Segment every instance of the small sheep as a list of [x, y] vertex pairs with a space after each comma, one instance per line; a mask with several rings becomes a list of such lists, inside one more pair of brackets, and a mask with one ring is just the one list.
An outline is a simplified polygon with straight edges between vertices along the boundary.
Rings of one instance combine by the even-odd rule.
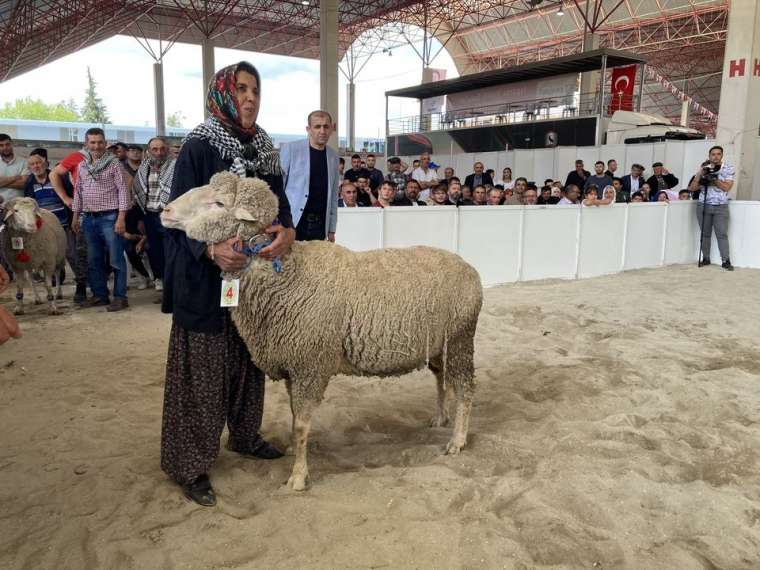
[[[23, 301], [24, 295], [24, 281], [28, 280], [31, 284], [35, 299], [35, 304], [42, 304], [31, 273], [36, 271], [44, 275], [48, 304], [48, 314], [55, 315], [60, 314], [55, 301], [62, 298], [60, 278], [60, 271], [65, 266], [66, 236], [60, 223], [55, 215], [39, 207], [33, 198], [14, 198], [7, 203], [4, 218], [5, 227], [4, 248], [4, 255], [16, 275], [17, 286], [15, 314], [20, 315], [24, 313]], [[53, 295], [52, 279], [57, 275], [57, 295]]]
[[[457, 401], [453, 435], [446, 448], [446, 454], [457, 454], [465, 444], [474, 390], [474, 336], [482, 301], [482, 289], [477, 271], [455, 254], [427, 247], [356, 252], [326, 241], [295, 242], [290, 253], [281, 260], [281, 271], [276, 273], [271, 262], [254, 256], [240, 278], [239, 307], [232, 309], [232, 317], [251, 354], [252, 361], [272, 379], [285, 379], [293, 414], [293, 446], [296, 458], [288, 485], [297, 490], [305, 489], [308, 481], [307, 440], [312, 415], [320, 403], [330, 378], [337, 374], [395, 376], [427, 366], [437, 376], [438, 412], [432, 423], [437, 426], [448, 424], [447, 387], [452, 388]], [[169, 204], [161, 216], [165, 227], [183, 230], [191, 238], [211, 244], [237, 235], [246, 243], [274, 221], [278, 210], [277, 198], [263, 181], [256, 179], [241, 179], [225, 172], [214, 176], [208, 185], [192, 190]]]

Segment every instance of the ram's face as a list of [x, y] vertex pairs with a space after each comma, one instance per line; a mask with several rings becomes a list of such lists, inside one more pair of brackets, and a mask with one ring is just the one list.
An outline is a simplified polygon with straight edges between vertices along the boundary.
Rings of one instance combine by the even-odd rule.
[[8, 202], [5, 212], [4, 221], [9, 227], [9, 228], [28, 233], [33, 233], [37, 231], [39, 223], [39, 207], [36, 201], [31, 198], [16, 198]]
[[209, 243], [215, 243], [234, 236], [249, 238], [261, 232], [272, 223], [278, 213], [278, 198], [264, 181], [254, 178], [241, 179], [229, 173], [220, 173], [213, 176], [208, 185], [191, 190], [169, 203], [161, 214], [162, 223], [166, 228], [182, 230], [192, 239]]
[[208, 220], [216, 220], [220, 222], [225, 218], [234, 201], [234, 195], [228, 192], [222, 192], [211, 186], [203, 186], [189, 191], [166, 205], [161, 215], [162, 224], [167, 228], [176, 229], [186, 231], [188, 226], [195, 224], [201, 218]]

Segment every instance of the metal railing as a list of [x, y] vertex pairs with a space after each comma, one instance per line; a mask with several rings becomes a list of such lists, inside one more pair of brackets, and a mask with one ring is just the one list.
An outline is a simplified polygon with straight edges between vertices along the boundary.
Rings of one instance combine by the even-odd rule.
[[564, 119], [599, 115], [601, 110], [603, 115], [608, 116], [615, 110], [622, 108], [637, 109], [638, 96], [628, 97], [606, 94], [602, 106], [598, 94], [592, 93], [554, 98], [546, 98], [442, 112], [388, 119], [386, 132], [390, 135], [431, 131], [438, 131], [529, 122], [543, 120]]

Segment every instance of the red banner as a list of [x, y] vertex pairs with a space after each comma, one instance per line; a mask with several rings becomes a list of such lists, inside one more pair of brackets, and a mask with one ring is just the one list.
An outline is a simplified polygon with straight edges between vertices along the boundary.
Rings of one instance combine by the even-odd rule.
[[610, 113], [618, 110], [633, 111], [633, 96], [636, 73], [636, 64], [624, 67], [617, 67], [612, 70], [611, 91], [611, 100], [609, 108]]

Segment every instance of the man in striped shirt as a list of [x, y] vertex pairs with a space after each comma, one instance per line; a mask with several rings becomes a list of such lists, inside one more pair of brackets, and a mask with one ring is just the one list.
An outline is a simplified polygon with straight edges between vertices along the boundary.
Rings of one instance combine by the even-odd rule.
[[[83, 231], [87, 240], [88, 258], [88, 279], [93, 296], [84, 303], [83, 307], [106, 306], [108, 311], [118, 311], [128, 307], [127, 294], [127, 269], [124, 254], [124, 244], [122, 236], [125, 231], [125, 216], [130, 207], [130, 199], [123, 169], [117, 158], [106, 152], [105, 134], [101, 128], [91, 128], [86, 133], [87, 156], [79, 165], [72, 208], [73, 214], [72, 227], [74, 231]], [[114, 272], [113, 300], [109, 304], [109, 294], [105, 269], [106, 255]]]

